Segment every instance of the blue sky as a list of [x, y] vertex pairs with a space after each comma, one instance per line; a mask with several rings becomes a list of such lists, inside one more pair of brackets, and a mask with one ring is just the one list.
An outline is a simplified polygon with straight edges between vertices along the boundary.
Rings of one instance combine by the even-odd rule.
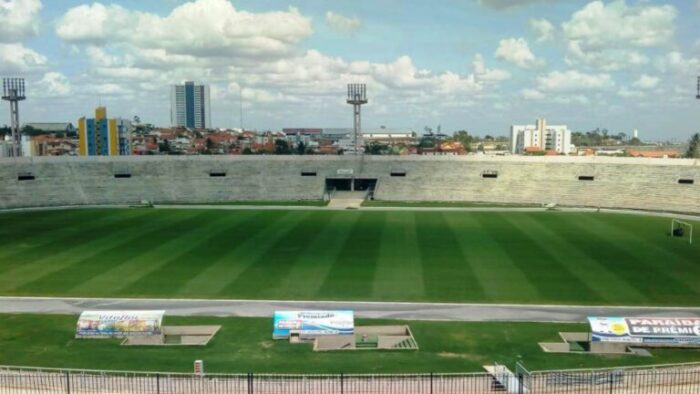
[[[367, 82], [370, 102], [363, 110], [365, 127], [411, 128], [420, 132], [427, 126], [449, 132], [463, 128], [477, 134], [505, 135], [511, 124], [531, 123], [538, 117], [582, 131], [603, 127], [628, 134], [636, 127], [645, 139], [684, 139], [700, 129], [700, 101], [695, 100], [695, 78], [700, 72], [700, 1], [623, 0], [603, 1], [527, 0], [400, 1], [240, 0], [122, 0], [89, 2], [78, 0], [0, 0], [0, 75], [26, 77], [29, 87], [29, 99], [21, 107], [22, 121], [75, 121], [100, 103], [107, 105], [110, 116], [134, 117], [166, 127], [169, 122], [168, 85], [190, 79], [212, 85], [212, 116], [215, 127], [239, 126], [239, 94], [244, 96], [244, 127], [261, 130], [288, 127], [339, 127], [352, 125], [351, 109], [342, 101], [346, 82]], [[9, 122], [9, 110], [0, 111], [0, 124]]]

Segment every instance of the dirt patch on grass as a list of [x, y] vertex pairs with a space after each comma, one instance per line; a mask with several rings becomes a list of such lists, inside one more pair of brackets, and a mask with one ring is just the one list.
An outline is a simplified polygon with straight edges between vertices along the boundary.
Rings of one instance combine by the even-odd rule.
[[272, 347], [274, 343], [271, 341], [261, 341], [263, 342], [259, 342], [259, 346], [260, 346], [265, 349], [268, 349]]
[[457, 359], [463, 359], [473, 361], [480, 361], [479, 357], [471, 354], [465, 353], [440, 352], [438, 355], [439, 357]]

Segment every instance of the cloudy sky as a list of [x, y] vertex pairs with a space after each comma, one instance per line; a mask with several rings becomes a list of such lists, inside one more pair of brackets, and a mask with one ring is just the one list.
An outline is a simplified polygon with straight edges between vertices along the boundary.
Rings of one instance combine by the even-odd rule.
[[[700, 130], [700, 101], [695, 100], [695, 79], [700, 70], [700, 0], [434, 0], [430, 1], [372, 0], [120, 0], [88, 2], [81, 0], [0, 0], [0, 75], [26, 77], [29, 99], [21, 105], [22, 121], [72, 121], [91, 112], [98, 102], [107, 105], [110, 116], [134, 117], [163, 126], [169, 125], [169, 85], [191, 79], [212, 85], [212, 119], [215, 127], [239, 126], [239, 95], [242, 90], [245, 127], [260, 130], [287, 127], [344, 127], [352, 124], [351, 108], [343, 102], [346, 82], [367, 82], [370, 101], [363, 111], [365, 127], [412, 128], [417, 131], [441, 125], [444, 132], [466, 129], [478, 134], [506, 134], [511, 123], [530, 123], [542, 115], [552, 123], [563, 123], [578, 131], [604, 127], [621, 133], [638, 128], [644, 138], [683, 139]], [[0, 124], [9, 123], [9, 107], [0, 110]]]

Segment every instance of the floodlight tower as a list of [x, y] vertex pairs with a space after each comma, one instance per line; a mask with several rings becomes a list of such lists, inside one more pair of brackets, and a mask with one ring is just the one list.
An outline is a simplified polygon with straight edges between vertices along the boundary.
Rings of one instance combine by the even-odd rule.
[[12, 151], [14, 157], [19, 157], [21, 153], [19, 130], [19, 101], [26, 100], [25, 91], [25, 82], [23, 78], [3, 78], [3, 87], [2, 100], [8, 101], [10, 102], [11, 116], [12, 140]]
[[347, 103], [353, 105], [354, 121], [354, 125], [353, 142], [356, 156], [361, 154], [362, 141], [361, 126], [361, 105], [368, 103], [366, 92], [366, 84], [347, 84]]

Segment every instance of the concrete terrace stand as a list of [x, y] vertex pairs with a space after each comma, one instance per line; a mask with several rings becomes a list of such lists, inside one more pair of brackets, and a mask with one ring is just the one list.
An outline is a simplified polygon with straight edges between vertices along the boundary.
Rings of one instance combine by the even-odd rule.
[[[307, 341], [313, 341], [313, 351], [355, 350], [418, 350], [419, 348], [409, 327], [407, 326], [361, 326], [355, 328], [354, 334], [350, 335], [322, 335], [307, 339]], [[289, 341], [296, 342], [302, 342], [295, 340], [296, 336], [292, 336]]]
[[607, 355], [631, 355], [649, 357], [652, 355], [647, 348], [666, 348], [670, 347], [681, 348], [698, 348], [700, 346], [690, 345], [670, 345], [666, 344], [662, 345], [635, 343], [594, 342], [591, 342], [591, 334], [587, 332], [559, 332], [562, 342], [554, 342], [550, 343], [544, 342], [539, 344], [543, 351], [550, 353], [577, 353]]
[[155, 203], [195, 203], [246, 200], [321, 200], [327, 191], [326, 180], [346, 177], [352, 180], [376, 180], [373, 192], [374, 199], [388, 201], [455, 201], [518, 204], [556, 204], [560, 206], [619, 208], [700, 213], [700, 161], [691, 159], [663, 159], [584, 157], [527, 157], [519, 156], [487, 157], [474, 155], [454, 157], [397, 156], [306, 156], [163, 156], [2, 158], [0, 164], [0, 209], [76, 205], [136, 204], [144, 200]]
[[163, 326], [161, 335], [145, 336], [133, 336], [125, 337], [121, 344], [125, 346], [206, 346], [222, 326], [214, 325], [212, 326]]

